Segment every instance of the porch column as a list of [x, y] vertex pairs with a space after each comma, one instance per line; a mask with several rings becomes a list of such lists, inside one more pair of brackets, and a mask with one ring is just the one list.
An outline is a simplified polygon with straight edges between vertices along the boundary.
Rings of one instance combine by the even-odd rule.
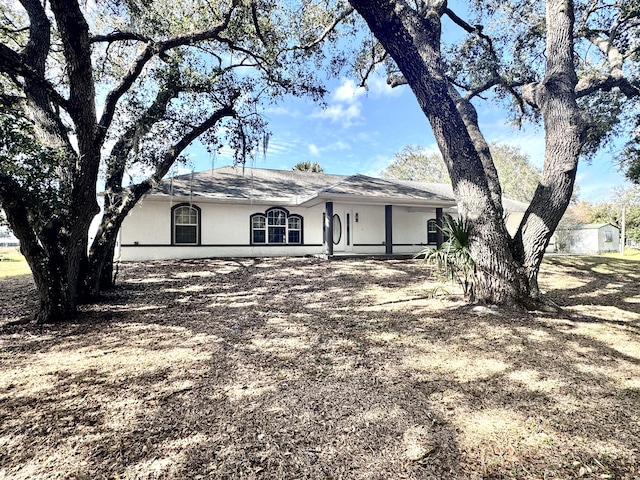
[[437, 227], [436, 236], [436, 247], [439, 248], [442, 244], [444, 240], [443, 235], [443, 233], [441, 229], [443, 224], [443, 208], [436, 208], [436, 222], [438, 229]]
[[390, 255], [393, 253], [392, 225], [392, 205], [385, 205], [385, 254]]
[[334, 248], [333, 239], [333, 202], [325, 202], [325, 206], [324, 231], [325, 236], [324, 240], [325, 244], [325, 254], [328, 256], [333, 256], [333, 246]]

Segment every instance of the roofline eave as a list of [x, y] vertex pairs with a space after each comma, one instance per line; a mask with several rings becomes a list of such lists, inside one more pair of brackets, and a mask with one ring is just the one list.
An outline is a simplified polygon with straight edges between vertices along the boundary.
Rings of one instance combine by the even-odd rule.
[[360, 195], [336, 194], [321, 193], [322, 192], [309, 198], [299, 205], [308, 207], [317, 205], [323, 202], [331, 201], [335, 202], [355, 204], [385, 205], [404, 206], [413, 207], [420, 206], [438, 208], [449, 208], [458, 206], [454, 200], [438, 199], [406, 198], [400, 199], [396, 197], [372, 197]]

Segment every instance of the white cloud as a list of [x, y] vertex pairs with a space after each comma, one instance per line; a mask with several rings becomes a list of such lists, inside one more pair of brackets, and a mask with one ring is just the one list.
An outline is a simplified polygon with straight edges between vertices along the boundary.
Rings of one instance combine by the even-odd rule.
[[349, 103], [355, 103], [358, 97], [365, 93], [365, 89], [361, 87], [357, 87], [354, 81], [350, 79], [342, 79], [342, 83], [336, 90], [332, 96], [335, 101], [340, 102]]
[[298, 118], [302, 116], [302, 112], [296, 108], [290, 106], [286, 106], [278, 105], [276, 106], [270, 106], [264, 109], [266, 114], [272, 115], [283, 116], [295, 118]]
[[361, 117], [362, 105], [358, 102], [350, 105], [340, 104], [333, 104], [322, 110], [313, 113], [312, 116], [315, 118], [327, 119], [333, 122], [338, 122], [342, 123], [343, 127], [347, 128], [358, 123]]
[[331, 144], [327, 147], [325, 148], [328, 150], [347, 151], [352, 149], [352, 146], [348, 143], [344, 141], [340, 140]]
[[308, 150], [311, 155], [315, 157], [319, 157], [320, 155], [320, 149], [314, 144], [309, 144], [308, 146]]
[[343, 79], [339, 87], [335, 90], [327, 107], [319, 111], [315, 111], [312, 115], [313, 118], [327, 119], [332, 122], [341, 123], [344, 128], [348, 128], [354, 125], [362, 123], [362, 104], [359, 99], [366, 91], [361, 87], [357, 87], [352, 79]]
[[403, 89], [409, 88], [407, 86], [402, 86], [393, 88], [387, 84], [386, 77], [379, 75], [373, 75], [368, 81], [368, 91], [375, 97], [385, 96], [396, 97], [402, 95]]

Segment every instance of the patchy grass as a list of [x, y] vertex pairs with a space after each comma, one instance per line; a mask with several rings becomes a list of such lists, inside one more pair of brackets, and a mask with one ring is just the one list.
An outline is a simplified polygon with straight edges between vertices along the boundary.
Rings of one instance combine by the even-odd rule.
[[[43, 327], [5, 326], [0, 332], [0, 478], [79, 478], [442, 479], [634, 479], [640, 476], [640, 293], [636, 263], [598, 257], [553, 257], [542, 266], [541, 287], [564, 308], [562, 314], [474, 314], [454, 295], [435, 297], [424, 293], [433, 287], [427, 270], [420, 261], [257, 259], [132, 263], [120, 267], [121, 285], [100, 304], [83, 306], [81, 316], [70, 324]], [[35, 306], [28, 276], [20, 282], [0, 280], [0, 324], [16, 319]]]
[[23, 275], [27, 275], [31, 273], [30, 269], [23, 255], [22, 256], [17, 248], [0, 248], [0, 278], [19, 276]]
[[636, 261], [640, 261], [640, 250], [632, 248], [625, 248], [624, 256], [619, 253], [608, 253], [603, 255], [608, 257], [629, 260]]

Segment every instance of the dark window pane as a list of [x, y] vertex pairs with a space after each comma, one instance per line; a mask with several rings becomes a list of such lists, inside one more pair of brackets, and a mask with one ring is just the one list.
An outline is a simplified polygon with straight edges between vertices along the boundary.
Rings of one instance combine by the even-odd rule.
[[197, 243], [197, 230], [196, 226], [186, 226], [178, 225], [175, 227], [176, 231], [175, 244], [193, 244]]
[[272, 210], [267, 213], [268, 223], [269, 225], [286, 226], [286, 212], [282, 210]]
[[290, 230], [289, 233], [289, 243], [300, 243], [300, 231], [296, 230]]
[[285, 239], [285, 235], [286, 229], [283, 227], [269, 227], [269, 243], [285, 243], [286, 237]]
[[342, 228], [341, 221], [339, 215], [335, 214], [333, 216], [333, 243], [337, 245], [338, 244], [339, 244], [341, 239], [342, 233]]
[[256, 216], [254, 217], [253, 218], [253, 227], [256, 228], [260, 228], [264, 229], [266, 226], [266, 218], [262, 216]]
[[253, 243], [266, 243], [266, 234], [265, 230], [254, 230], [253, 233]]
[[300, 228], [300, 218], [294, 217], [290, 217], [288, 220], [288, 228], [291, 229], [299, 230]]

